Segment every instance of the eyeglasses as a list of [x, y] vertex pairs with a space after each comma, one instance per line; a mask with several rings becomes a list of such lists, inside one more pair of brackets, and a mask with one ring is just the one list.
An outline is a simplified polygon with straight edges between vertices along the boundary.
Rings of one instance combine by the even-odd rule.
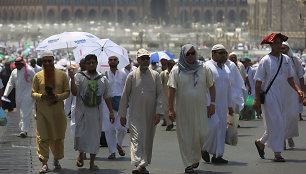
[[86, 64], [88, 65], [92, 64], [96, 64], [98, 62], [96, 61], [87, 61]]
[[222, 56], [222, 54], [227, 55], [228, 55], [228, 52], [226, 51], [216, 51], [215, 53], [221, 54]]
[[140, 57], [140, 58], [142, 61], [149, 60], [150, 60], [150, 57]]
[[191, 52], [187, 52], [186, 56], [195, 55], [195, 51]]
[[118, 61], [118, 59], [109, 59], [110, 63], [112, 61]]
[[54, 61], [51, 59], [47, 59], [43, 60], [43, 63], [52, 63]]

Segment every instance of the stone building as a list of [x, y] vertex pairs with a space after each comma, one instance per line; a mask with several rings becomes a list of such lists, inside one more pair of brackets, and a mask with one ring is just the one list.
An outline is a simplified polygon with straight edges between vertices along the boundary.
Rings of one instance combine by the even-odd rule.
[[249, 19], [248, 26], [250, 37], [255, 41], [259, 43], [263, 38], [273, 32], [281, 32], [285, 34], [289, 37], [289, 41], [292, 47], [296, 49], [302, 49], [306, 48], [306, 0], [252, 0], [248, 0], [249, 8]]
[[230, 23], [237, 25], [241, 25], [242, 22], [247, 22], [248, 18], [248, 5], [247, 0], [0, 0], [0, 19], [2, 23], [24, 23], [28, 22], [49, 23], [53, 23], [87, 21], [101, 21], [99, 20], [123, 22], [127, 24], [133, 22], [146, 22], [189, 25], [194, 22], [198, 22], [204, 24], [221, 22]]

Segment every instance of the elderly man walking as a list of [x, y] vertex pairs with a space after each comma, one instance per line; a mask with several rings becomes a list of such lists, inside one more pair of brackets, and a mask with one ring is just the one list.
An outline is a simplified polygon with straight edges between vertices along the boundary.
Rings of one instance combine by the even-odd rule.
[[224, 153], [225, 143], [225, 139], [227, 123], [227, 114], [233, 116], [232, 101], [232, 93], [230, 79], [230, 70], [226, 64], [228, 53], [223, 45], [217, 44], [212, 47], [212, 60], [205, 62], [205, 65], [209, 67], [213, 74], [215, 82], [216, 94], [216, 113], [213, 117], [218, 117], [219, 122], [217, 123], [215, 128], [211, 132], [210, 130], [209, 136], [204, 145], [202, 153], [202, 157], [206, 162], [210, 162], [210, 158], [209, 154], [213, 154], [213, 157], [211, 158], [211, 162], [216, 164], [221, 163], [228, 163], [228, 161], [222, 158]]
[[[201, 150], [206, 138], [208, 134], [208, 122], [207, 117], [210, 117], [215, 111], [214, 103], [215, 99], [215, 91], [213, 75], [209, 68], [198, 61], [198, 55], [194, 45], [188, 44], [182, 47], [178, 64], [171, 71], [168, 82], [169, 90], [168, 94], [169, 100], [169, 116], [173, 122], [176, 118], [177, 127], [176, 128], [177, 134], [181, 155], [185, 168], [185, 173], [194, 173], [194, 168], [198, 168], [201, 157]], [[208, 105], [206, 93], [209, 89], [211, 103], [207, 110], [206, 106]], [[176, 104], [174, 107], [174, 97], [176, 100]]]
[[272, 33], [261, 42], [261, 44], [269, 44], [273, 50], [269, 54], [263, 57], [259, 63], [258, 70], [256, 71], [255, 78], [256, 82], [255, 89], [255, 96], [254, 109], [257, 110], [262, 109], [265, 129], [263, 136], [255, 141], [255, 144], [258, 151], [260, 157], [263, 159], [265, 154], [264, 149], [265, 145], [268, 145], [273, 151], [275, 156], [274, 161], [277, 162], [285, 162], [285, 159], [280, 155], [284, 148], [285, 133], [286, 123], [286, 118], [287, 93], [287, 83], [289, 83], [292, 88], [297, 91], [299, 96], [301, 97], [305, 96], [296, 83], [294, 79], [294, 75], [289, 57], [281, 53], [282, 42], [287, 40], [288, 37], [280, 33]]
[[129, 106], [129, 121], [130, 125], [129, 127], [131, 135], [131, 163], [137, 168], [131, 172], [134, 174], [145, 174], [149, 173], [146, 168], [151, 162], [152, 155], [153, 141], [155, 133], [156, 126], [160, 120], [160, 115], [164, 115], [164, 108], [163, 110], [164, 101], [163, 90], [160, 78], [158, 72], [148, 68], [150, 60], [149, 52], [144, 49], [139, 49], [137, 52], [137, 62], [139, 63], [139, 67], [128, 75], [121, 99], [120, 104], [118, 115], [122, 116], [121, 117], [121, 125], [126, 126], [126, 121], [127, 109]]
[[33, 98], [31, 96], [32, 82], [35, 74], [34, 70], [27, 65], [21, 57], [17, 57], [19, 58], [16, 58], [15, 63], [16, 69], [13, 70], [11, 74], [3, 95], [4, 98], [7, 98], [10, 93], [15, 86], [16, 94], [16, 106], [19, 111], [20, 111], [20, 117], [21, 119], [19, 124], [21, 131], [19, 135], [18, 136], [23, 138], [27, 136], [27, 132], [29, 131], [30, 121], [31, 116], [33, 112], [34, 102]]
[[38, 173], [45, 173], [49, 171], [47, 163], [49, 158], [49, 147], [53, 153], [53, 164], [55, 169], [60, 169], [61, 167], [59, 160], [64, 157], [64, 141], [67, 123], [65, 114], [64, 109], [64, 100], [68, 97], [70, 93], [69, 82], [66, 73], [54, 67], [54, 57], [52, 51], [45, 51], [42, 55], [43, 64], [44, 70], [36, 73], [33, 80], [32, 91], [31, 95], [35, 99], [37, 103], [36, 120], [36, 132], [37, 154], [39, 159], [42, 163], [42, 168]]

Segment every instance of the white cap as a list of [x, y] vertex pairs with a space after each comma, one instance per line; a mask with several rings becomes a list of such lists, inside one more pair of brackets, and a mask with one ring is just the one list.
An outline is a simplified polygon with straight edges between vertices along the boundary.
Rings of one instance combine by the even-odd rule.
[[143, 48], [142, 48], [138, 50], [137, 53], [137, 58], [143, 56], [150, 56], [149, 52], [145, 49]]
[[212, 47], [212, 51], [223, 49], [225, 49], [225, 47], [221, 44], [217, 44]]
[[233, 55], [237, 55], [236, 56], [238, 55], [234, 52], [231, 52], [229, 55], [229, 56]]
[[54, 57], [53, 52], [49, 50], [45, 50], [42, 54], [41, 58], [42, 56], [42, 58], [45, 57], [51, 56]]

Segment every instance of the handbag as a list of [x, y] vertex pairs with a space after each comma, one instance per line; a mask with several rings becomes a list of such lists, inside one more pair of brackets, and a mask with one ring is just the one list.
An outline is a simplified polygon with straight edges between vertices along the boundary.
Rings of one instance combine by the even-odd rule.
[[0, 126], [6, 126], [7, 124], [7, 119], [6, 114], [5, 114], [3, 109], [2, 108], [1, 106], [0, 111]]
[[280, 64], [278, 68], [277, 72], [272, 80], [268, 86], [266, 90], [266, 91], [261, 90], [259, 96], [260, 94], [260, 100], [261, 104], [264, 104], [265, 102], [265, 96], [268, 92], [277, 76], [281, 67], [283, 59], [283, 55], [281, 53], [281, 59]]

